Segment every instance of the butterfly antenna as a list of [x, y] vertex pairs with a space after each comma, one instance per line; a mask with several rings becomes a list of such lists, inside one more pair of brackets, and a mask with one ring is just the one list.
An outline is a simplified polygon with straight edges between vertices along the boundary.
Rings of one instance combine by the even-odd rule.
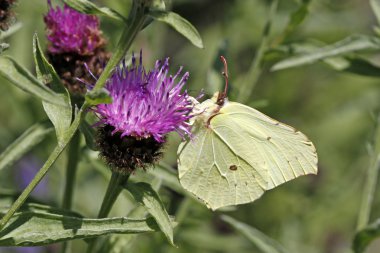
[[220, 56], [220, 60], [221, 60], [224, 66], [224, 72], [223, 70], [222, 74], [224, 77], [225, 81], [225, 85], [224, 90], [223, 92], [219, 94], [217, 101], [218, 106], [219, 105], [223, 105], [224, 101], [224, 100], [227, 96], [228, 86], [228, 69], [227, 62], [224, 56]]

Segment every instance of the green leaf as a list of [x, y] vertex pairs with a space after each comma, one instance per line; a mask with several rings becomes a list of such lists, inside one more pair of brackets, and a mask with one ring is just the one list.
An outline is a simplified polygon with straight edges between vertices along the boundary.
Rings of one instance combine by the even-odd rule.
[[[364, 76], [375, 77], [380, 77], [380, 67], [373, 64], [365, 59], [357, 57], [346, 57], [338, 60], [342, 61], [340, 66], [335, 65], [331, 62], [329, 61], [325, 61], [327, 64], [337, 70], [355, 74]], [[345, 65], [343, 65], [343, 61], [345, 61]]]
[[76, 239], [87, 239], [114, 233], [123, 234], [133, 234], [147, 232], [159, 231], [159, 228], [153, 218], [141, 219], [131, 219], [123, 217], [119, 217], [100, 219], [95, 219], [83, 218], [70, 211], [61, 210], [54, 208], [38, 206], [15, 214], [10, 220], [8, 224], [0, 231], [0, 246], [38, 246]]
[[238, 221], [229, 216], [223, 214], [220, 218], [229, 224], [246, 237], [259, 249], [263, 252], [266, 253], [286, 253], [287, 251], [278, 242], [274, 240], [255, 228], [251, 227], [244, 223]]
[[[321, 60], [326, 64], [333, 69], [339, 71], [360, 75], [364, 76], [375, 77], [380, 77], [380, 66], [376, 65], [364, 58], [357, 56], [336, 56]], [[273, 50], [273, 49], [268, 51], [266, 57], [268, 62], [268, 58], [273, 56], [277, 58], [282, 57], [286, 55], [297, 54], [306, 54], [315, 51], [322, 43], [318, 41], [310, 41], [302, 43], [295, 43], [281, 46]]]
[[50, 122], [42, 122], [35, 124], [29, 128], [19, 137], [11, 144], [7, 148], [7, 149], [0, 154], [0, 171], [6, 167], [11, 165], [21, 157], [25, 154], [32, 149], [44, 139], [53, 129]]
[[346, 54], [362, 50], [376, 50], [380, 49], [380, 39], [375, 37], [360, 35], [353, 35], [335, 43], [315, 50], [288, 58], [277, 63], [273, 66], [271, 70], [275, 71], [298, 66], [314, 63], [317, 61], [332, 57], [346, 55]]
[[[120, 253], [129, 252], [134, 242], [137, 238], [139, 234], [120, 235], [114, 234], [101, 239], [105, 239], [99, 243], [102, 246], [95, 252], [104, 253], [102, 252], [113, 253]], [[127, 213], [128, 216], [133, 217], [139, 217], [143, 216], [146, 213], [145, 208], [141, 207], [143, 206], [138, 206]], [[127, 191], [124, 192], [130, 195]]]
[[170, 221], [170, 219], [165, 208], [156, 191], [149, 184], [141, 182], [139, 183], [134, 183], [128, 182], [125, 187], [132, 195], [136, 201], [144, 205], [149, 213], [153, 216], [159, 226], [161, 230], [166, 236], [170, 243], [174, 246], [173, 237], [173, 227]]
[[62, 97], [61, 97], [36, 79], [30, 72], [18, 64], [15, 60], [10, 57], [6, 56], [0, 56], [0, 75], [19, 88], [43, 100], [52, 104], [59, 105], [65, 105], [65, 102]]
[[95, 132], [94, 128], [90, 126], [88, 122], [85, 120], [84, 120], [80, 123], [79, 128], [82, 133], [83, 133], [87, 145], [90, 149], [95, 151], [98, 150], [98, 149], [95, 142]]
[[156, 9], [150, 9], [148, 15], [154, 19], [162, 22], [166, 23], [171, 26], [177, 31], [185, 37], [194, 45], [200, 48], [204, 48], [203, 43], [201, 38], [198, 32], [194, 26], [188, 21], [179, 15], [175, 13]]
[[115, 10], [105, 7], [99, 7], [93, 3], [89, 1], [85, 0], [64, 0], [65, 3], [72, 8], [82, 13], [89, 14], [106, 16], [107, 17], [115, 19], [120, 21], [127, 22], [125, 18]]
[[49, 84], [54, 91], [65, 101], [65, 105], [56, 105], [48, 103], [43, 103], [43, 107], [49, 118], [52, 122], [56, 130], [58, 142], [61, 142], [64, 137], [65, 133], [70, 126], [72, 118], [72, 111], [70, 97], [68, 91], [64, 87], [53, 67], [47, 60], [41, 50], [38, 39], [37, 34], [35, 34], [33, 38], [33, 49], [37, 75], [39, 80], [47, 85]]
[[367, 246], [374, 240], [380, 237], [380, 219], [379, 219], [373, 223], [365, 228], [361, 230], [356, 234], [354, 238], [352, 247], [355, 253], [360, 253], [364, 252]]
[[380, 24], [380, 2], [377, 0], [370, 0], [370, 4], [373, 11], [379, 24]]
[[112, 103], [112, 99], [109, 94], [109, 92], [105, 89], [103, 88], [99, 90], [93, 90], [87, 93], [85, 97], [86, 101], [91, 105], [106, 104]]

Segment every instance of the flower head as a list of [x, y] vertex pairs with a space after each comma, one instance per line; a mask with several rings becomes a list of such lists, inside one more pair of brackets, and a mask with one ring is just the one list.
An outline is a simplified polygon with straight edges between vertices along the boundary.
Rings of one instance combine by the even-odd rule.
[[175, 76], [168, 76], [169, 66], [169, 57], [163, 62], [157, 61], [153, 70], [146, 72], [142, 65], [142, 58], [140, 54], [140, 64], [136, 65], [136, 60], [133, 56], [132, 62], [132, 66], [128, 68], [124, 65], [118, 68], [106, 84], [106, 88], [109, 92], [113, 100], [112, 104], [101, 104], [96, 107], [95, 112], [100, 118], [100, 123], [114, 127], [113, 134], [120, 132], [122, 137], [127, 136], [133, 136], [137, 138], [145, 138], [152, 137], [158, 142], [163, 142], [166, 134], [172, 131], [176, 131], [182, 137], [190, 134], [190, 127], [187, 122], [192, 116], [193, 103], [186, 91], [182, 93], [181, 91], [189, 76], [188, 71], [180, 77], [182, 70], [182, 66]]
[[93, 15], [88, 15], [80, 13], [66, 5], [62, 9], [57, 6], [55, 10], [51, 4], [50, 0], [48, 0], [49, 6], [49, 10], [47, 14], [44, 18], [45, 23], [47, 27], [48, 39], [50, 42], [48, 49], [49, 53], [76, 53], [80, 55], [92, 55], [96, 49], [104, 45], [104, 39], [102, 38], [102, 34], [99, 28], [99, 19]]
[[145, 168], [151, 165], [161, 157], [161, 149], [165, 141], [166, 134], [174, 130], [183, 138], [190, 133], [190, 126], [187, 121], [192, 117], [193, 101], [186, 91], [181, 91], [189, 76], [188, 71], [181, 76], [182, 66], [174, 76], [168, 75], [169, 67], [169, 58], [162, 62], [157, 61], [153, 70], [146, 72], [142, 65], [142, 58], [140, 54], [140, 63], [136, 64], [136, 59], [132, 57], [132, 65], [128, 68], [124, 64], [117, 68], [105, 85], [113, 100], [112, 104], [100, 104], [93, 109], [100, 119], [97, 125], [101, 125], [98, 130], [98, 137], [97, 141], [101, 156], [108, 162], [114, 172], [123, 173], [129, 173], [137, 168]]

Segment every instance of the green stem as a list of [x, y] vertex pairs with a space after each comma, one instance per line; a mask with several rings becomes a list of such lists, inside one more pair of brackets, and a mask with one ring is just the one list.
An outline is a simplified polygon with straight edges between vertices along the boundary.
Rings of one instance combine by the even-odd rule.
[[[78, 127], [83, 116], [84, 109], [79, 111], [77, 116], [70, 127], [66, 133], [65, 137], [56, 147], [50, 155], [47, 160], [43, 166], [37, 173], [30, 183], [12, 205], [8, 211], [0, 221], [0, 230], [5, 226], [13, 215], [22, 205], [34, 189], [42, 179], [59, 156], [65, 148], [66, 146], [74, 135]], [[82, 108], [86, 108], [85, 104]]]
[[370, 164], [368, 168], [366, 180], [365, 179], [362, 201], [361, 206], [359, 212], [358, 219], [357, 230], [360, 230], [367, 226], [370, 218], [371, 209], [373, 202], [374, 196], [376, 189], [379, 171], [380, 165], [380, 125], [379, 127], [380, 120], [380, 116], [378, 116], [376, 128], [374, 138], [374, 148], [371, 153], [371, 160]]
[[[98, 214], [98, 218], [103, 218], [107, 217], [113, 205], [120, 194], [123, 188], [122, 186], [126, 183], [129, 177], [129, 173], [128, 175], [124, 175], [119, 173], [112, 173], [112, 175], [107, 188], [100, 210]], [[91, 240], [88, 245], [87, 251], [88, 253], [92, 253], [94, 252], [94, 248], [96, 245], [96, 240]]]
[[73, 137], [69, 145], [68, 150], [68, 159], [66, 171], [65, 188], [64, 192], [64, 196], [62, 206], [65, 209], [71, 209], [72, 203], [74, 184], [75, 186], [76, 172], [79, 159], [80, 135], [78, 130], [75, 135]]
[[[80, 133], [77, 131], [73, 137], [69, 145], [68, 150], [68, 159], [66, 171], [65, 186], [63, 201], [62, 206], [65, 209], [70, 210], [72, 206], [73, 191], [75, 183], [77, 167], [79, 159], [80, 136]], [[71, 248], [71, 242], [64, 242], [62, 246], [62, 250], [61, 252], [65, 253], [69, 253]]]
[[122, 185], [128, 180], [129, 176], [129, 173], [128, 175], [124, 175], [119, 173], [112, 173], [111, 179], [110, 179], [107, 190], [102, 203], [98, 216], [98, 218], [103, 218], [107, 217], [114, 203], [121, 192], [123, 188]]
[[268, 46], [268, 37], [270, 33], [271, 28], [274, 15], [276, 12], [278, 4], [278, 0], [272, 0], [269, 13], [268, 18], [265, 25], [262, 38], [258, 49], [248, 72], [241, 87], [239, 88], [239, 92], [237, 100], [243, 103], [247, 101], [247, 100], [251, 95], [254, 89], [261, 74], [262, 70], [261, 65], [264, 54]]
[[119, 64], [121, 60], [125, 55], [132, 43], [138, 33], [143, 27], [146, 17], [144, 13], [144, 9], [139, 9], [137, 14], [136, 12], [136, 17], [128, 28], [124, 30], [118, 43], [116, 50], [113, 54], [107, 65], [96, 83], [93, 91], [97, 91], [103, 88], [109, 76], [117, 64]]

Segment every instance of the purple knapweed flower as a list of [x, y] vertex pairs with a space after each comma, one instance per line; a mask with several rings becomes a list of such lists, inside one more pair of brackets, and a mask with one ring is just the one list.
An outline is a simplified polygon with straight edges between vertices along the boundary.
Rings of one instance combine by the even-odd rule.
[[168, 76], [169, 66], [169, 58], [166, 58], [164, 62], [157, 61], [153, 70], [146, 72], [142, 65], [142, 57], [140, 57], [140, 63], [137, 67], [135, 58], [133, 56], [132, 66], [129, 68], [124, 65], [118, 68], [106, 84], [106, 88], [109, 92], [113, 100], [112, 104], [100, 104], [95, 109], [96, 114], [100, 117], [100, 123], [113, 126], [115, 128], [112, 133], [121, 132], [121, 137], [128, 136], [133, 136], [139, 138], [146, 138], [152, 136], [157, 142], [163, 142], [166, 134], [172, 131], [177, 131], [182, 138], [190, 133], [190, 127], [187, 121], [192, 117], [190, 113], [192, 112], [193, 104], [186, 91], [181, 93], [182, 88], [185, 84], [189, 76], [188, 71], [178, 80], [182, 70], [182, 66], [175, 76]]
[[124, 64], [116, 69], [114, 73], [107, 82], [105, 86], [113, 100], [111, 104], [99, 104], [93, 109], [100, 120], [96, 125], [100, 126], [98, 136], [98, 144], [101, 154], [111, 166], [120, 169], [133, 170], [137, 167], [144, 167], [156, 161], [161, 154], [160, 150], [165, 140], [165, 136], [170, 132], [175, 131], [183, 138], [190, 135], [190, 127], [188, 120], [192, 117], [193, 101], [186, 91], [182, 92], [182, 89], [189, 77], [188, 71], [181, 76], [182, 66], [174, 76], [168, 74], [169, 70], [169, 57], [162, 61], [157, 61], [153, 70], [147, 72], [142, 65], [142, 57], [140, 52], [140, 63], [136, 64], [136, 59], [132, 56], [132, 65], [128, 68]]
[[71, 94], [81, 96], [85, 94], [87, 90], [85, 85], [77, 80], [82, 80], [85, 82], [93, 82], [90, 72], [97, 76], [101, 75], [106, 62], [110, 59], [110, 54], [106, 50], [106, 40], [102, 37], [102, 33], [99, 26], [99, 19], [93, 15], [88, 15], [80, 13], [66, 5], [62, 9], [57, 6], [55, 10], [51, 4], [50, 0], [48, 0], [49, 9], [47, 14], [44, 17], [46, 28], [47, 37], [49, 41], [47, 50], [48, 58], [51, 63], [60, 77], [65, 87], [69, 90]]
[[50, 0], [48, 0], [49, 10], [47, 14], [44, 18], [45, 23], [47, 27], [47, 37], [50, 42], [48, 48], [49, 53], [57, 54], [64, 53], [76, 53], [80, 55], [92, 55], [96, 49], [104, 45], [104, 39], [102, 38], [102, 34], [99, 27], [99, 19], [93, 15], [88, 15], [80, 13], [66, 5], [62, 9], [58, 7], [53, 8]]

